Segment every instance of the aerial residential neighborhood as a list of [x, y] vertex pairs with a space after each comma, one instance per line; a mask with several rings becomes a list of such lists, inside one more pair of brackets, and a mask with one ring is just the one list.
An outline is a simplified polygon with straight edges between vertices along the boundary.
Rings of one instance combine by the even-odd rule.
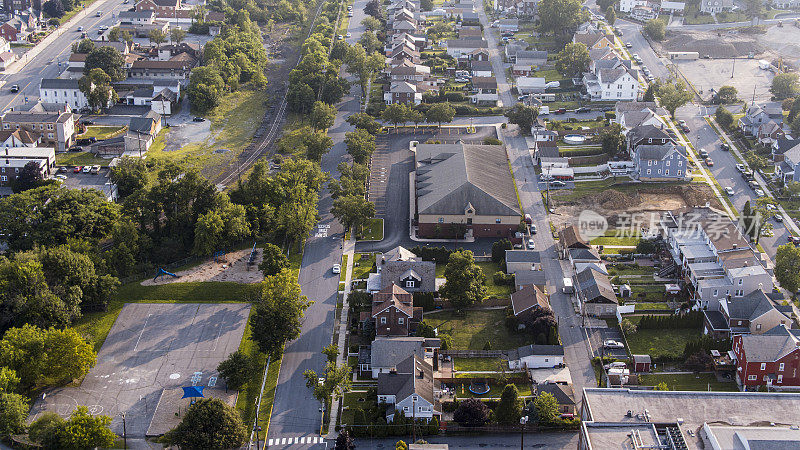
[[795, 1], [489, 0], [301, 0], [290, 2], [173, 0], [6, 0], [0, 12], [0, 435], [1, 448], [353, 449], [358, 448], [738, 449], [800, 447], [800, 296], [800, 4]]

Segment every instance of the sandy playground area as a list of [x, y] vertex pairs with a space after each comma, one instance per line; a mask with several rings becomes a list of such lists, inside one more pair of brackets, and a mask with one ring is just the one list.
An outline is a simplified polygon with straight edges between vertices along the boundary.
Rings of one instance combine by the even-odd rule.
[[263, 250], [258, 248], [254, 264], [248, 267], [248, 262], [251, 250], [249, 248], [228, 253], [224, 256], [214, 259], [210, 259], [197, 266], [177, 272], [173, 272], [178, 278], [167, 275], [161, 275], [155, 282], [151, 277], [140, 284], [145, 286], [184, 282], [206, 282], [211, 281], [220, 282], [257, 283], [263, 281], [264, 277], [258, 266], [263, 260]]

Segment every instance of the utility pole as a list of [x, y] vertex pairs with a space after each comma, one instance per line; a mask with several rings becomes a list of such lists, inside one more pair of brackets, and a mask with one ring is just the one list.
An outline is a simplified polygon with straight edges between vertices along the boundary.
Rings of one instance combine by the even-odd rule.
[[127, 443], [126, 424], [126, 416], [124, 412], [120, 413], [123, 421], [123, 433], [124, 445], [124, 449], [127, 449]]
[[736, 59], [735, 56], [731, 59], [733, 59], [733, 63], [732, 70], [731, 78], [734, 78], [735, 67], [735, 63]]
[[529, 418], [528, 416], [523, 416], [520, 418], [521, 432], [521, 450], [525, 449], [524, 448], [524, 431], [525, 425], [527, 422]]

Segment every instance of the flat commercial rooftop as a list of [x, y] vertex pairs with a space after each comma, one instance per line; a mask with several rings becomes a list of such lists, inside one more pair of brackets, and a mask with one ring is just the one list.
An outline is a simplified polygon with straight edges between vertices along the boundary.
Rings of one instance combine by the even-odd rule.
[[47, 392], [46, 397], [37, 401], [31, 412], [31, 420], [44, 411], [54, 411], [66, 418], [79, 404], [88, 406], [91, 413], [108, 415], [113, 419], [111, 430], [122, 435], [122, 420], [119, 414], [125, 412], [128, 437], [144, 437], [158, 405], [159, 411], [176, 412], [185, 410], [189, 400], [167, 396], [162, 400], [162, 391], [195, 385], [209, 386], [208, 395], [224, 388], [224, 381], [217, 379], [216, 365], [239, 348], [251, 306], [245, 303], [199, 304], [138, 303], [125, 305], [111, 329], [98, 354], [97, 363], [89, 372], [79, 387], [63, 387]]

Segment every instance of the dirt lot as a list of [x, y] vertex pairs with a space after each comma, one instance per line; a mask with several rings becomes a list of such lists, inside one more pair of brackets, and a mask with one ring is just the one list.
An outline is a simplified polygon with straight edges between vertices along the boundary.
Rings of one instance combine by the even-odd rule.
[[259, 249], [254, 265], [248, 269], [248, 262], [251, 249], [244, 249], [229, 253], [216, 260], [211, 260], [192, 268], [174, 273], [180, 278], [176, 278], [166, 275], [159, 277], [157, 282], [150, 278], [140, 283], [144, 286], [183, 282], [199, 282], [212, 281], [246, 283], [256, 283], [262, 281], [264, 277], [258, 266], [263, 258], [263, 252]]
[[[755, 89], [755, 101], [769, 101], [771, 97], [769, 90], [774, 74], [770, 71], [758, 68], [758, 59], [736, 59], [735, 64], [733, 59], [702, 59], [694, 61], [682, 61], [677, 64], [682, 74], [686, 77], [705, 100], [710, 100], [712, 96], [711, 89], [718, 89], [723, 86], [732, 86], [736, 88], [741, 99], [751, 100]], [[733, 71], [734, 77], [730, 77]]]
[[[644, 214], [676, 209], [688, 206], [704, 205], [708, 202], [714, 207], [721, 207], [708, 186], [698, 184], [674, 186], [660, 186], [652, 185], [622, 185], [618, 189], [610, 188], [603, 190], [592, 189], [587, 191], [585, 195], [575, 196], [570, 190], [554, 191], [551, 198], [556, 202], [556, 214], [551, 216], [551, 220], [557, 229], [564, 223], [573, 221], [584, 210], [593, 210], [607, 219], [612, 226], [616, 224], [620, 215], [638, 213]], [[576, 184], [580, 188], [581, 182]]]

